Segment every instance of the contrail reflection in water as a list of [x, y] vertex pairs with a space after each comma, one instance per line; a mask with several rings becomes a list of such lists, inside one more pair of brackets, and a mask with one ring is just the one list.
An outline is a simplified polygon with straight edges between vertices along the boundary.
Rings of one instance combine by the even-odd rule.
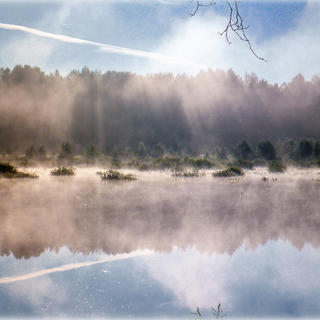
[[121, 254], [113, 256], [109, 256], [100, 260], [96, 261], [76, 263], [72, 264], [62, 265], [62, 266], [49, 269], [46, 269], [31, 273], [25, 275], [19, 276], [8, 277], [0, 278], [0, 284], [4, 283], [8, 283], [26, 280], [38, 277], [40, 276], [57, 272], [61, 272], [65, 271], [79, 268], [93, 265], [101, 263], [113, 261], [126, 259], [149, 254], [151, 254], [154, 252], [151, 250], [138, 250], [128, 254]]

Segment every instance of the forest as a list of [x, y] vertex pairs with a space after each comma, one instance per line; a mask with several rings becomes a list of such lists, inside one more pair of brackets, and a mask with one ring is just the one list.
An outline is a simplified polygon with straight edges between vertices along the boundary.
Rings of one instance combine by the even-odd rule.
[[139, 75], [134, 73], [109, 71], [105, 73], [84, 68], [80, 71], [76, 69], [64, 77], [58, 72], [47, 74], [37, 67], [16, 65], [11, 71], [8, 67], [0, 69], [0, 150], [1, 154], [17, 153], [24, 154], [29, 147], [45, 148], [47, 152], [59, 152], [62, 144], [69, 142], [75, 154], [83, 154], [90, 146], [96, 148], [98, 152], [137, 152], [142, 142], [148, 155], [158, 148], [175, 153], [183, 152], [192, 156], [216, 150], [233, 150], [243, 140], [256, 148], [261, 141], [268, 141], [276, 147], [281, 142], [287, 150], [287, 154], [297, 158], [304, 152], [309, 155], [310, 151], [301, 151], [308, 143], [312, 153], [317, 157], [320, 135], [319, 127], [320, 115], [320, 76], [315, 74], [309, 82], [299, 73], [290, 83], [272, 84], [254, 74], [247, 74], [242, 78], [231, 70], [226, 71], [209, 69], [194, 76], [166, 74], [155, 74]]

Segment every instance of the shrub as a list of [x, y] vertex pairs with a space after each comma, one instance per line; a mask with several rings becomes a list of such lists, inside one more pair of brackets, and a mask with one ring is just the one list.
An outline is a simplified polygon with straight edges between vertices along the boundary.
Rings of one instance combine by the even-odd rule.
[[195, 177], [204, 176], [205, 174], [204, 172], [200, 172], [198, 169], [194, 169], [190, 171], [180, 172], [178, 172], [176, 171], [172, 173], [172, 176], [175, 177]]
[[226, 177], [239, 176], [244, 175], [244, 172], [238, 167], [232, 166], [234, 167], [230, 167], [224, 170], [218, 171], [214, 173], [213, 174], [214, 177]]
[[216, 147], [215, 150], [216, 157], [221, 160], [226, 160], [227, 158], [227, 151], [225, 147], [219, 148], [221, 147]]
[[122, 163], [121, 159], [114, 157], [112, 157], [111, 162], [111, 166], [115, 168], [120, 168], [122, 167]]
[[267, 162], [266, 161], [262, 159], [257, 158], [253, 160], [253, 165], [254, 167], [261, 166], [259, 167], [263, 166], [266, 166]]
[[272, 160], [274, 161], [270, 161], [268, 165], [268, 170], [271, 172], [277, 172], [281, 173], [285, 171], [286, 170], [286, 166], [282, 161], [278, 160]]
[[12, 165], [8, 163], [2, 162], [0, 162], [0, 175], [1, 175], [6, 178], [38, 178], [38, 175], [34, 173], [31, 173], [19, 171]]
[[204, 168], [208, 169], [212, 168], [214, 164], [209, 160], [208, 159], [196, 158], [197, 159], [193, 159], [192, 162], [195, 167], [200, 169], [204, 169]]
[[171, 169], [179, 171], [182, 170], [182, 159], [179, 157], [171, 157], [165, 156], [167, 157], [160, 157], [156, 159], [152, 162], [152, 165], [154, 169]]
[[71, 175], [75, 175], [75, 169], [71, 167], [67, 167], [63, 166], [61, 167], [59, 167], [55, 169], [51, 170], [51, 175], [64, 176]]
[[59, 159], [63, 159], [72, 160], [73, 158], [73, 148], [70, 142], [67, 141], [62, 143], [60, 151], [58, 157]]
[[141, 171], [145, 171], [150, 170], [150, 165], [146, 163], [142, 163], [138, 160], [134, 159], [131, 161], [129, 161], [127, 165], [132, 168], [134, 168]]
[[32, 178], [32, 179], [40, 177], [35, 173], [32, 173], [20, 171], [15, 172], [17, 173], [8, 173], [8, 172], [3, 175], [6, 178]]
[[35, 145], [31, 145], [29, 146], [28, 146], [25, 152], [25, 154], [28, 158], [32, 158], [36, 153], [36, 149]]
[[125, 174], [118, 171], [119, 170], [113, 170], [111, 169], [105, 172], [98, 172], [102, 180], [128, 180], [126, 181], [133, 180], [137, 180], [137, 178], [134, 174], [128, 173], [130, 174]]
[[214, 165], [214, 163], [207, 159], [199, 158], [195, 158], [195, 159], [191, 157], [185, 156], [184, 156], [182, 160], [182, 162], [186, 165], [192, 166], [199, 169], [209, 169], [213, 167]]
[[0, 174], [10, 173], [11, 174], [15, 174], [17, 171], [17, 169], [12, 165], [10, 163], [0, 162]]
[[47, 154], [45, 147], [42, 145], [39, 146], [31, 145], [29, 146], [28, 146], [25, 152], [26, 157], [31, 158], [35, 158], [39, 160], [42, 160], [46, 158]]
[[251, 169], [253, 168], [253, 162], [249, 160], [246, 160], [242, 158], [238, 159], [232, 162], [228, 163], [228, 166], [231, 167], [238, 167], [242, 168]]
[[91, 161], [96, 159], [99, 155], [99, 151], [97, 147], [95, 145], [91, 144], [87, 146], [85, 150], [85, 154], [84, 154], [87, 160], [87, 161]]

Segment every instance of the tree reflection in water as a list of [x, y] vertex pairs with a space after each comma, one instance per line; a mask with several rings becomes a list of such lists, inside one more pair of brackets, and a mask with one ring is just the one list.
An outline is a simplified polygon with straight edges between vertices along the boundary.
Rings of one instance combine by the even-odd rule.
[[[278, 175], [276, 180], [265, 172], [253, 171], [235, 179], [215, 178], [211, 175], [197, 178], [173, 178], [168, 174], [139, 174], [139, 181], [129, 182], [101, 181], [93, 171], [80, 170], [76, 177], [53, 177], [42, 172], [38, 181], [16, 181], [0, 180], [1, 213], [0, 218], [1, 277], [0, 291], [3, 301], [0, 310], [2, 315], [61, 316], [174, 316], [186, 316], [198, 306], [205, 312], [205, 307], [221, 302], [229, 315], [246, 316], [288, 316], [319, 315], [320, 311], [315, 297], [319, 296], [320, 262], [317, 256], [319, 245], [319, 184], [316, 171]], [[27, 274], [27, 280], [5, 283], [4, 277], [19, 277]], [[134, 257], [139, 250], [149, 249], [159, 254]], [[106, 259], [107, 267], [100, 264], [101, 259]], [[262, 177], [267, 175], [269, 179], [263, 182]], [[112, 256], [121, 257], [115, 261]], [[33, 278], [33, 272], [40, 274]]]
[[227, 252], [231, 254], [244, 244], [253, 249], [271, 239], [289, 240], [298, 248], [302, 248], [306, 242], [318, 247], [320, 243], [319, 182], [299, 176], [281, 175], [278, 181], [261, 182], [261, 176], [240, 178], [234, 184], [225, 179], [207, 177], [203, 178], [174, 180], [165, 175], [150, 179], [147, 174], [138, 181], [130, 183], [101, 182], [94, 174], [84, 174], [73, 178], [43, 177], [37, 181], [14, 182], [1, 180], [0, 198], [1, 202], [0, 229], [0, 246], [2, 255], [13, 254], [17, 259], [38, 256], [48, 248], [57, 251], [64, 246], [75, 252], [87, 253], [101, 251], [112, 254], [127, 253], [139, 249], [149, 249], [157, 251], [171, 251], [173, 247], [185, 248], [196, 246], [202, 252], [210, 254]]

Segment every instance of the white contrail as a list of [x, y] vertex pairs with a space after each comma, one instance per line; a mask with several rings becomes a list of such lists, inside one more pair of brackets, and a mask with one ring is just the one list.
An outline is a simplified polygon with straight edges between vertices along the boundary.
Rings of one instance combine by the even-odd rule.
[[102, 51], [105, 51], [111, 53], [117, 53], [134, 56], [148, 58], [165, 60], [173, 62], [185, 63], [194, 65], [199, 66], [204, 66], [200, 64], [187, 60], [172, 57], [156, 53], [150, 52], [131, 49], [123, 47], [114, 46], [80, 39], [71, 37], [44, 32], [39, 30], [22, 26], [9, 24], [0, 23], [0, 28], [5, 29], [13, 30], [17, 30], [43, 37], [54, 39], [65, 42], [79, 44], [91, 45], [100, 47]]
[[0, 278], [0, 284], [5, 284], [20, 281], [26, 280], [38, 277], [43, 275], [70, 270], [93, 265], [107, 262], [112, 261], [121, 260], [154, 253], [150, 250], [146, 250], [140, 251], [141, 250], [126, 254], [121, 254], [113, 256], [109, 256], [100, 260], [96, 261], [77, 263], [73, 264], [63, 265], [62, 266], [49, 269], [46, 269], [31, 273], [25, 275], [19, 276], [8, 277]]

